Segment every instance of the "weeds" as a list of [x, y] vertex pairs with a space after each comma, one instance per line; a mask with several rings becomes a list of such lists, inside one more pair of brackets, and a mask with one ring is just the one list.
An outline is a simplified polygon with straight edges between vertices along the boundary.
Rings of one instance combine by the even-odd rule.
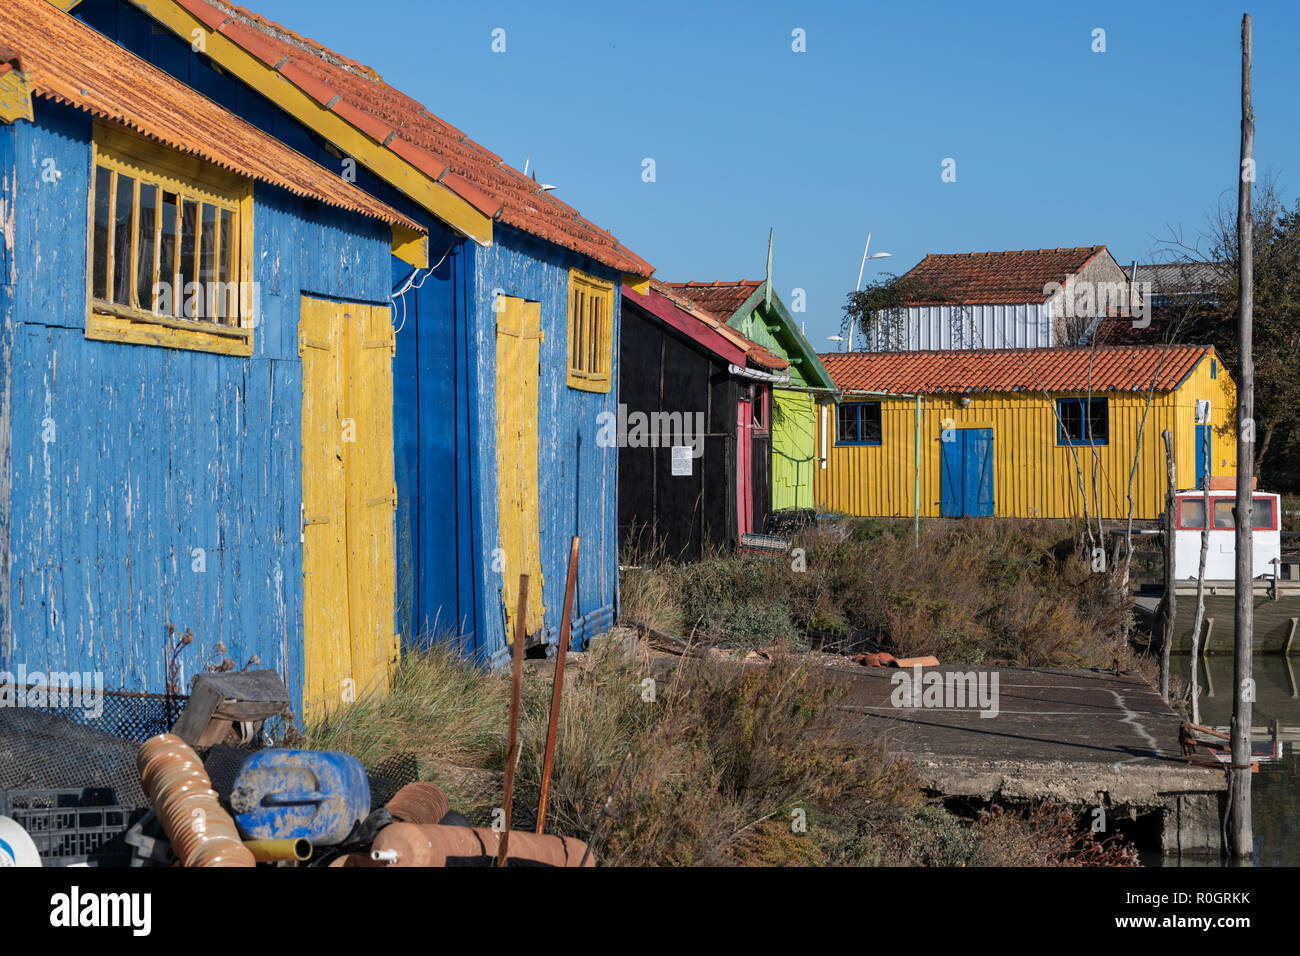
[[390, 690], [384, 695], [365, 693], [348, 706], [336, 708], [307, 726], [306, 735], [312, 748], [340, 750], [353, 754], [367, 767], [378, 767], [391, 758], [405, 754], [417, 754], [423, 765], [439, 762], [471, 767], [484, 767], [501, 749], [506, 727], [505, 703], [509, 689], [504, 675], [486, 672], [462, 660], [454, 645], [434, 644], [430, 649], [406, 654], [397, 668]]
[[1107, 666], [1114, 657], [1115, 636], [1124, 632], [1129, 611], [1107, 590], [1105, 577], [1086, 569], [1059, 523], [1040, 521], [988, 521], [932, 522], [923, 526], [919, 549], [912, 541], [912, 526], [905, 521], [845, 520], [846, 533], [814, 533], [798, 538], [794, 545], [804, 549], [806, 569], [796, 572], [792, 558], [713, 553], [690, 565], [644, 563], [623, 581], [624, 619], [650, 624], [635, 615], [646, 612], [661, 622], [678, 618], [697, 639], [758, 647], [792, 648], [822, 641], [868, 641], [909, 656], [934, 654], [947, 663], [1005, 663], [1032, 666]]

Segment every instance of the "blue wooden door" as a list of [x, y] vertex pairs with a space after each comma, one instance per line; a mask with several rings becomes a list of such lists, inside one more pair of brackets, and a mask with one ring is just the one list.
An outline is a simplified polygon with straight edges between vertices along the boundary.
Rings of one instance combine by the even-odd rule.
[[941, 514], [946, 517], [979, 516], [992, 516], [995, 512], [993, 437], [991, 429], [957, 429], [948, 433], [950, 439], [941, 442]]
[[1209, 425], [1199, 424], [1195, 426], [1195, 460], [1196, 488], [1203, 489], [1208, 471], [1206, 453], [1206, 430]]

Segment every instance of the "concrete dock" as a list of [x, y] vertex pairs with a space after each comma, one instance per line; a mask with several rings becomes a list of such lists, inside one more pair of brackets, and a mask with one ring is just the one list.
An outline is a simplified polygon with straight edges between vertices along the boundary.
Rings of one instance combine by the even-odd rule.
[[1219, 852], [1220, 810], [1227, 777], [1221, 770], [1190, 766], [1182, 757], [1177, 736], [1181, 719], [1140, 677], [1093, 670], [1010, 668], [924, 668], [921, 686], [903, 689], [897, 668], [831, 668], [847, 688], [839, 705], [848, 721], [848, 732], [869, 739], [884, 737], [892, 750], [906, 757], [934, 792], [945, 797], [967, 797], [1013, 803], [1050, 799], [1080, 809], [1104, 807], [1108, 816], [1137, 817], [1160, 813], [1161, 847], [1169, 853]]

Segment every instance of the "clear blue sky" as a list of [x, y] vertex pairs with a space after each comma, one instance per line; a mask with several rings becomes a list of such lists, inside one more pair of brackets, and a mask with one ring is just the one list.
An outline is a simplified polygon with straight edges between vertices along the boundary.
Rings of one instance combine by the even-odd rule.
[[[807, 290], [807, 333], [819, 351], [837, 329], [845, 294], [854, 288], [865, 235], [894, 258], [868, 264], [868, 275], [906, 271], [926, 253], [1107, 244], [1120, 262], [1155, 259], [1170, 227], [1197, 235], [1209, 208], [1235, 192], [1239, 130], [1239, 7], [1223, 2], [964, 3], [610, 2], [449, 3], [384, 0], [245, 0], [256, 11], [377, 69], [385, 79], [521, 169], [527, 156], [558, 195], [649, 260], [664, 280], [762, 278], [769, 226], [775, 229], [774, 286], [788, 304], [796, 287]], [[1289, 204], [1300, 186], [1292, 160], [1300, 154], [1300, 2], [1253, 3], [1258, 168], [1275, 172]], [[956, 159], [957, 182], [941, 182], [941, 162]], [[492, 53], [492, 30], [505, 29], [506, 53]], [[656, 160], [656, 182], [641, 181], [645, 157]], [[791, 51], [795, 28], [806, 31], [806, 53]], [[1092, 30], [1105, 29], [1106, 52], [1094, 54]]]

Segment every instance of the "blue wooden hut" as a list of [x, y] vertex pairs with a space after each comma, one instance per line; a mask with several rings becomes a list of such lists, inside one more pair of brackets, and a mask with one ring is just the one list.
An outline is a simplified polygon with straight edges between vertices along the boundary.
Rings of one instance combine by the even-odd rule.
[[[393, 660], [392, 456], [391, 413], [393, 336], [389, 305], [392, 250], [421, 239], [422, 226], [43, 0], [8, 0], [0, 9], [0, 669], [9, 675], [95, 672], [105, 688], [161, 692], [206, 669], [262, 664], [284, 674], [301, 715], [304, 701], [325, 701], [380, 677]], [[333, 634], [351, 640], [310, 643], [312, 605], [304, 591], [331, 585], [345, 589]], [[330, 583], [303, 574], [317, 528], [336, 541]], [[306, 506], [315, 494], [334, 510], [317, 516]], [[385, 492], [390, 504], [362, 513], [368, 500]]]
[[408, 646], [450, 636], [483, 661], [504, 659], [519, 573], [531, 574], [529, 643], [553, 645], [557, 641], [570, 536], [583, 538], [572, 630], [575, 647], [613, 623], [617, 605], [617, 449], [599, 445], [601, 414], [616, 410], [620, 295], [625, 282], [643, 290], [653, 268], [527, 176], [382, 80], [374, 70], [245, 10], [211, 0], [82, 0], [70, 13], [411, 219], [419, 229], [398, 228], [391, 253], [389, 281], [396, 331], [393, 416], [396, 514], [395, 631]]

